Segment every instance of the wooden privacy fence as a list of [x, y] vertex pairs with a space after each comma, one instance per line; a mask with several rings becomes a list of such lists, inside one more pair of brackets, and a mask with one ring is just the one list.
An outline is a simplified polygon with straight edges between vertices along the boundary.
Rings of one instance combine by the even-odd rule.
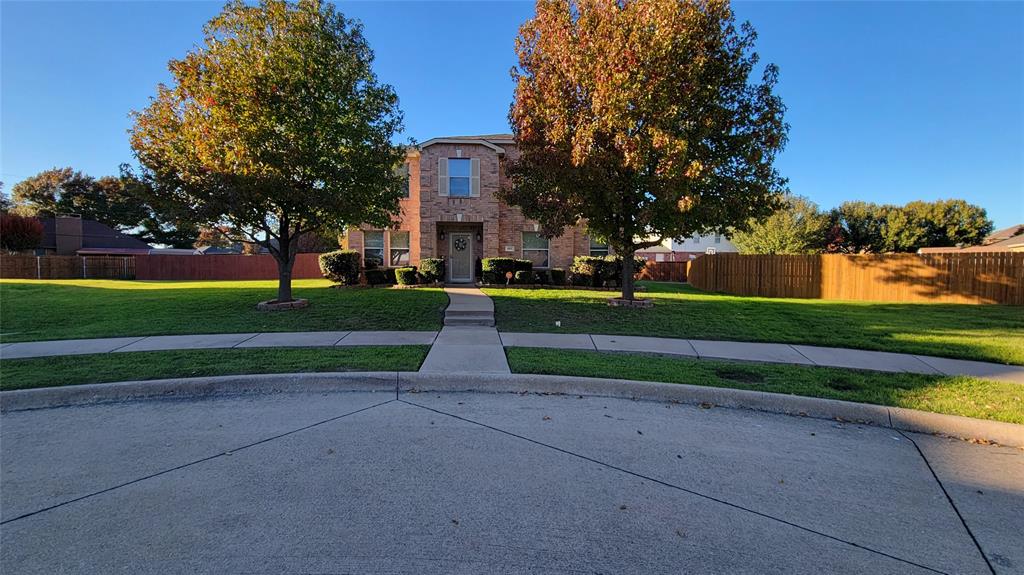
[[101, 256], [43, 256], [1, 255], [0, 260], [0, 278], [39, 279], [135, 279], [135, 261], [133, 257]]
[[1024, 253], [998, 252], [980, 253], [860, 255], [751, 255], [727, 254], [705, 255], [691, 262], [689, 276], [690, 284], [702, 290], [754, 296], [900, 302], [993, 303], [1024, 305]]
[[683, 261], [678, 262], [647, 262], [643, 271], [639, 275], [637, 279], [659, 281], [682, 282], [687, 281], [687, 271], [689, 262]]
[[[135, 278], [139, 280], [273, 280], [278, 278], [277, 262], [272, 255], [205, 255], [199, 256], [153, 255], [136, 256]], [[323, 278], [318, 261], [319, 253], [299, 253], [293, 268], [293, 279]]]

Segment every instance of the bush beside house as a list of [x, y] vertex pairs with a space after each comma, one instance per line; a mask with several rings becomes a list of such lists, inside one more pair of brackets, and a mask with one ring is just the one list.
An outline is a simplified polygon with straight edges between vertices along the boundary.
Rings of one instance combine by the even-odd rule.
[[435, 283], [443, 281], [445, 274], [445, 260], [440, 258], [424, 258], [420, 260], [419, 273], [422, 279], [423, 283]]
[[321, 271], [326, 278], [341, 285], [351, 286], [360, 284], [361, 258], [359, 252], [351, 250], [340, 250], [322, 254], [318, 257]]
[[414, 267], [402, 267], [394, 270], [395, 277], [397, 285], [414, 285], [418, 283], [417, 272], [417, 268], [413, 266]]
[[[589, 256], [576, 256], [569, 271], [569, 280], [572, 285], [586, 287], [617, 287], [622, 285], [623, 267], [622, 257], [610, 255], [605, 257]], [[634, 277], [642, 272], [647, 261], [642, 258], [634, 258]]]

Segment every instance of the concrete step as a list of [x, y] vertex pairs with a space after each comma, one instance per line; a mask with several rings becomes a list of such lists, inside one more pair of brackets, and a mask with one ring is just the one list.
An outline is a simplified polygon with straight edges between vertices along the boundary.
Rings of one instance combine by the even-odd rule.
[[444, 320], [444, 325], [449, 326], [494, 326], [495, 322], [492, 314], [487, 314], [479, 313], [472, 315], [458, 315], [454, 316], [447, 314]]
[[452, 309], [449, 307], [445, 312], [446, 317], [473, 316], [479, 316], [484, 315], [493, 316], [493, 309]]

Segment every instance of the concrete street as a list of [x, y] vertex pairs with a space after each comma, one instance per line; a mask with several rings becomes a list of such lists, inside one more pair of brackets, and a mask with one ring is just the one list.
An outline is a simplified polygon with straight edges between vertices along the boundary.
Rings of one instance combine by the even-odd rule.
[[165, 399], [10, 412], [0, 417], [0, 572], [19, 573], [990, 573], [1024, 573], [1024, 451], [838, 422], [729, 409], [592, 397], [470, 393], [405, 393], [379, 392], [280, 393], [200, 399]]

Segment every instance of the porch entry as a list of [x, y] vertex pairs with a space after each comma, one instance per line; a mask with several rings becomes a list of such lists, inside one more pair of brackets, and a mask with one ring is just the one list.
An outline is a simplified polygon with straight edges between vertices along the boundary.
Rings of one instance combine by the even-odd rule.
[[449, 236], [449, 281], [453, 283], [471, 283], [473, 279], [474, 262], [473, 251], [474, 235], [467, 232], [451, 232]]

